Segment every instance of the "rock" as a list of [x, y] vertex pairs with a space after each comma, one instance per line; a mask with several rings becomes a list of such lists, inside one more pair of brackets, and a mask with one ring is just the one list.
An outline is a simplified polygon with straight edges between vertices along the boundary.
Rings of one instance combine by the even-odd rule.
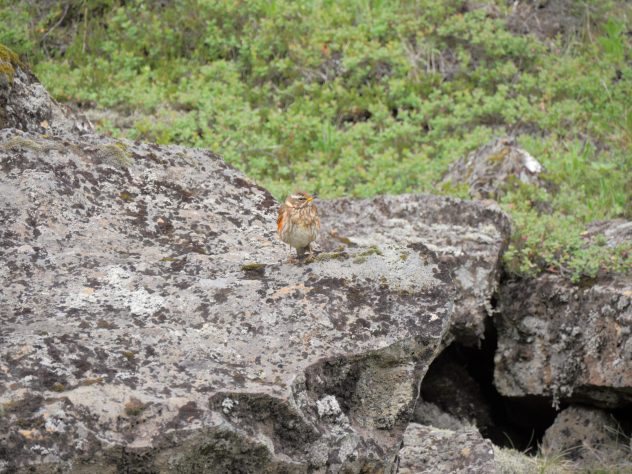
[[[506, 247], [510, 232], [510, 219], [493, 203], [478, 203], [451, 198], [426, 195], [403, 195], [399, 196], [383, 196], [370, 199], [343, 199], [321, 202], [319, 208], [323, 223], [320, 246], [329, 252], [339, 246], [351, 248], [355, 245], [367, 245], [393, 243], [401, 245], [424, 245], [438, 253], [441, 260], [447, 264], [453, 277], [457, 290], [451, 333], [462, 342], [468, 345], [477, 345], [484, 335], [485, 321], [491, 310], [490, 301], [496, 290], [501, 264], [500, 258]], [[404, 263], [409, 256], [405, 250], [399, 257]]]
[[632, 246], [632, 221], [627, 221], [623, 219], [614, 219], [616, 220], [597, 221], [589, 224], [586, 231], [582, 236], [591, 244], [599, 244], [606, 245], [610, 247], [615, 247], [623, 245]]
[[92, 132], [93, 128], [89, 120], [73, 113], [68, 107], [59, 104], [52, 98], [26, 65], [21, 61], [16, 54], [0, 44], [0, 128], [15, 128], [25, 131], [41, 133], [77, 132]]
[[586, 7], [579, 4], [573, 0], [536, 0], [534, 1], [519, 1], [513, 2], [506, 20], [508, 30], [515, 34], [534, 35], [540, 40], [555, 47], [555, 39], [560, 36], [570, 38], [583, 28], [585, 28], [586, 14]]
[[443, 410], [436, 404], [420, 399], [416, 404], [412, 422], [446, 430], [457, 431], [466, 428], [477, 429], [468, 419], [460, 418]]
[[[177, 472], [332, 472], [388, 469], [394, 460], [417, 397], [419, 384], [449, 327], [454, 293], [447, 265], [420, 242], [391, 241], [324, 254], [301, 265], [287, 263], [288, 251], [275, 235], [276, 202], [270, 195], [212, 153], [175, 146], [140, 145], [87, 134], [49, 136], [0, 129], [0, 328], [0, 465], [10, 472]], [[466, 204], [458, 219], [477, 219], [482, 213], [505, 222], [501, 213]], [[491, 245], [498, 232], [491, 227], [471, 236], [473, 247]], [[458, 202], [442, 201], [447, 210]]]
[[546, 187], [549, 185], [539, 177], [545, 169], [532, 155], [518, 147], [514, 139], [503, 138], [492, 141], [453, 163], [443, 177], [441, 184], [445, 186], [457, 187], [463, 184], [467, 185], [469, 195], [475, 199], [493, 199], [497, 200], [505, 193], [505, 189], [512, 180], [517, 180], [522, 183]]
[[475, 429], [465, 429], [457, 431], [444, 430], [428, 426], [411, 423], [406, 430], [404, 434], [403, 446], [399, 453], [399, 474], [446, 473], [487, 473], [491, 474], [496, 472], [494, 462], [494, 453], [492, 443], [488, 440], [483, 439]]
[[502, 395], [516, 397], [531, 395], [543, 395], [558, 400], [587, 402], [604, 407], [624, 406], [632, 401], [632, 312], [632, 275], [622, 275], [601, 278], [589, 285], [575, 286], [560, 276], [547, 274], [536, 278], [510, 281], [502, 285], [499, 294], [499, 314], [495, 321], [498, 332], [498, 345], [495, 357], [494, 383]]
[[580, 467], [596, 467], [617, 466], [617, 472], [625, 472], [624, 467], [632, 470], [632, 460], [626, 438], [615, 419], [602, 410], [580, 406], [570, 406], [559, 413], [553, 424], [546, 432], [543, 438], [541, 448], [544, 455], [549, 457], [558, 456], [572, 460], [575, 464], [576, 470]]

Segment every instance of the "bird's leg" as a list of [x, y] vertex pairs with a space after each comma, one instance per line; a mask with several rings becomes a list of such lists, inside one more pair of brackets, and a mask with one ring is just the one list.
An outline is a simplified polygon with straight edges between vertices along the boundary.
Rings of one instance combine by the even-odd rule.
[[308, 259], [310, 262], [314, 260], [315, 256], [314, 252], [311, 246], [311, 242], [307, 247], [308, 255], [309, 253]]
[[297, 259], [292, 256], [292, 247], [290, 246], [288, 246], [288, 253], [287, 262], [290, 263], [297, 263], [298, 261]]
[[297, 248], [297, 257], [300, 261], [301, 260], [305, 257], [306, 251], [306, 249], [309, 249], [309, 247], [300, 247], [302, 248]]

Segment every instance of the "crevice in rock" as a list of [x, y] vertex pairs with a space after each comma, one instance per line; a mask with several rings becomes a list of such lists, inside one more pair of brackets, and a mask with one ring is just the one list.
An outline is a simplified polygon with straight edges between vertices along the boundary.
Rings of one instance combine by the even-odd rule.
[[387, 436], [390, 431], [404, 431], [413, 409], [417, 387], [415, 380], [421, 380], [427, 367], [423, 362], [433, 359], [429, 341], [412, 339], [399, 342], [379, 350], [350, 357], [336, 357], [322, 361], [309, 367], [305, 372], [304, 385], [302, 389], [311, 401], [312, 408], [304, 407], [313, 419], [318, 417], [314, 403], [328, 396], [334, 396], [342, 412], [348, 417], [352, 425]]
[[319, 435], [317, 429], [295, 409], [284, 401], [265, 394], [249, 393], [219, 392], [210, 398], [209, 405], [214, 411], [223, 413], [225, 418], [255, 440], [262, 435], [269, 439], [273, 446], [275, 452], [281, 452], [290, 456], [296, 456], [301, 454], [304, 447], [315, 441]]
[[[553, 422], [557, 413], [550, 397], [529, 396], [525, 397], [505, 397], [498, 392], [493, 384], [494, 362], [497, 341], [496, 330], [489, 319], [486, 324], [485, 337], [478, 348], [465, 346], [457, 342], [450, 344], [432, 363], [422, 383], [420, 397], [415, 414], [415, 421], [425, 424], [445, 423], [446, 417], [439, 420], [436, 414], [431, 413], [435, 406], [458, 423], [475, 425], [484, 437], [491, 439], [493, 443], [499, 446], [512, 448], [529, 453], [535, 453], [545, 431]], [[449, 428], [449, 426], [437, 426], [441, 428]]]

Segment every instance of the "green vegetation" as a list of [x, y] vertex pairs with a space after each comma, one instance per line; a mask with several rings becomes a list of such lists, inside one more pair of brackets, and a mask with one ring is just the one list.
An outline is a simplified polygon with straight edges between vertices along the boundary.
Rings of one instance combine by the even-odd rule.
[[10, 83], [13, 81], [14, 73], [14, 66], [21, 65], [21, 63], [17, 55], [12, 51], [0, 43], [0, 74], [4, 75]]
[[248, 263], [241, 266], [241, 270], [247, 272], [259, 272], [263, 273], [265, 270], [266, 265], [261, 263]]
[[366, 262], [369, 256], [374, 255], [382, 255], [382, 251], [377, 246], [373, 245], [365, 249], [360, 252], [354, 257], [353, 262], [357, 264], [362, 264]]
[[[517, 13], [503, 0], [489, 0], [479, 9], [466, 8], [464, 1], [422, 0], [333, 0], [169, 1], [66, 0], [45, 8], [37, 3], [0, 0], [0, 41], [21, 54], [56, 98], [82, 106], [113, 110], [97, 123], [101, 131], [120, 137], [210, 148], [280, 197], [295, 188], [308, 189], [324, 197], [369, 196], [382, 193], [437, 192], [436, 184], [451, 162], [494, 137], [515, 134], [521, 146], [542, 162], [558, 188], [554, 193], [517, 185], [500, 203], [515, 220], [515, 234], [506, 257], [507, 269], [513, 273], [532, 274], [545, 270], [560, 272], [576, 280], [606, 270], [624, 271], [632, 268], [632, 243], [614, 250], [606, 245], [588, 245], [581, 236], [588, 221], [632, 216], [632, 63], [629, 7], [624, 1], [561, 0], [563, 32], [538, 31], [539, 22], [512, 21]], [[438, 191], [463, 196], [462, 188]]]

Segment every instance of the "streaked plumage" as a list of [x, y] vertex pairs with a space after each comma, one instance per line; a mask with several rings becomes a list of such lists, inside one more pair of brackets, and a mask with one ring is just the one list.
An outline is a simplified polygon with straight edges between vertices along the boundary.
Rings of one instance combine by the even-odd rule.
[[298, 192], [288, 197], [280, 208], [277, 220], [277, 229], [280, 240], [288, 244], [292, 247], [296, 248], [299, 259], [304, 256], [306, 251], [311, 252], [310, 245], [318, 236], [320, 224], [316, 206], [312, 202], [314, 198], [309, 194], [302, 192]]

